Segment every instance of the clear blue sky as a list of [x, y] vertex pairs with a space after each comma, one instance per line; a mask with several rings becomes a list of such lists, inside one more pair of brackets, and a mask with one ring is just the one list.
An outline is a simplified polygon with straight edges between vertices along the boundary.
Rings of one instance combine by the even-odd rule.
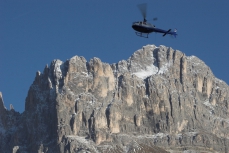
[[157, 21], [151, 23], [155, 24], [157, 28], [168, 29], [178, 28], [178, 36], [175, 40], [168, 36], [164, 37], [160, 34], [151, 34], [148, 39], [137, 37], [131, 26], [133, 21], [143, 20], [141, 14], [136, 5], [144, 1], [136, 0], [76, 0], [61, 1], [59, 0], [0, 0], [0, 90], [3, 94], [4, 102], [5, 106], [9, 109], [9, 105], [12, 103], [16, 111], [23, 112], [24, 110], [25, 99], [30, 86], [33, 82], [35, 75], [38, 70], [42, 72], [46, 64], [50, 64], [53, 59], [58, 59], [65, 61], [76, 55], [85, 57], [88, 61], [94, 57], [98, 57], [104, 62], [110, 63], [115, 63], [123, 59], [128, 59], [132, 54], [136, 50], [147, 44], [164, 45], [182, 51], [188, 56], [195, 55], [204, 61], [212, 70], [215, 76], [229, 84], [229, 16], [229, 0], [145, 0], [144, 2], [148, 3], [147, 20], [157, 17]]

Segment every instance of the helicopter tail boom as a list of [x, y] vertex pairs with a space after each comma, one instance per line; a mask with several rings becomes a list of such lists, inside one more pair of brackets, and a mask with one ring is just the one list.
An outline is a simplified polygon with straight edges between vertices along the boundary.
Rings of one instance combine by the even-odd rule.
[[168, 30], [168, 31], [163, 34], [163, 37], [171, 31], [171, 29]]

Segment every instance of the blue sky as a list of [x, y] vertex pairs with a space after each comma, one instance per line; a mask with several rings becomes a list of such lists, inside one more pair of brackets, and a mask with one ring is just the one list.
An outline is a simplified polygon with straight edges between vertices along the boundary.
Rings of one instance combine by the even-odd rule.
[[57, 59], [64, 61], [76, 55], [85, 57], [88, 61], [94, 57], [100, 58], [103, 62], [110, 63], [116, 63], [123, 59], [127, 59], [137, 50], [148, 44], [163, 45], [182, 51], [188, 56], [195, 55], [205, 62], [211, 69], [215, 76], [229, 84], [229, 32], [228, 28], [229, 22], [229, 1], [227, 0], [169, 0], [145, 0], [144, 3], [148, 3], [147, 18], [149, 20], [157, 17], [158, 21], [149, 21], [153, 24], [162, 29], [178, 29], [178, 36], [175, 40], [169, 36], [164, 37], [160, 34], [151, 33], [148, 39], [136, 36], [131, 26], [133, 21], [143, 20], [141, 14], [136, 5], [144, 2], [139, 0], [128, 0], [124, 1], [118, 0], [71, 0], [65, 1], [55, 0], [0, 0], [0, 91], [2, 92], [5, 106], [9, 109], [9, 105], [12, 103], [16, 111], [23, 112], [26, 97], [30, 86], [33, 82], [35, 75], [38, 70], [42, 72], [46, 64], [50, 64], [52, 60]]

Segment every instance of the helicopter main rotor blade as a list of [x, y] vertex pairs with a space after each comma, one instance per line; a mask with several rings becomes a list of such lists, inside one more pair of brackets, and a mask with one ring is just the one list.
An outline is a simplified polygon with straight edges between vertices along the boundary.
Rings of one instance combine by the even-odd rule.
[[141, 12], [144, 19], [146, 19], [147, 3], [142, 3], [144, 4], [139, 4], [138, 7]]

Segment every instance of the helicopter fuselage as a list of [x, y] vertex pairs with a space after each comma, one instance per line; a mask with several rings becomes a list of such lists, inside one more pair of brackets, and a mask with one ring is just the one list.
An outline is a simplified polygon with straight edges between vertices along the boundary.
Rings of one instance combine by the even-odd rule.
[[136, 31], [138, 31], [135, 33], [139, 36], [143, 36], [142, 33], [143, 33], [147, 34], [147, 38], [148, 38], [148, 34], [154, 32], [158, 33], [162, 33], [164, 34], [163, 36], [167, 35], [165, 34], [176, 35], [176, 34], [175, 30], [174, 32], [171, 32], [171, 29], [167, 30], [160, 29], [155, 27], [155, 25], [153, 25], [147, 22], [141, 21], [137, 22], [135, 22], [132, 24], [132, 28]]
[[150, 33], [154, 31], [155, 26], [149, 23], [140, 21], [141, 22], [135, 22], [132, 24], [132, 28], [137, 31], [143, 33]]

